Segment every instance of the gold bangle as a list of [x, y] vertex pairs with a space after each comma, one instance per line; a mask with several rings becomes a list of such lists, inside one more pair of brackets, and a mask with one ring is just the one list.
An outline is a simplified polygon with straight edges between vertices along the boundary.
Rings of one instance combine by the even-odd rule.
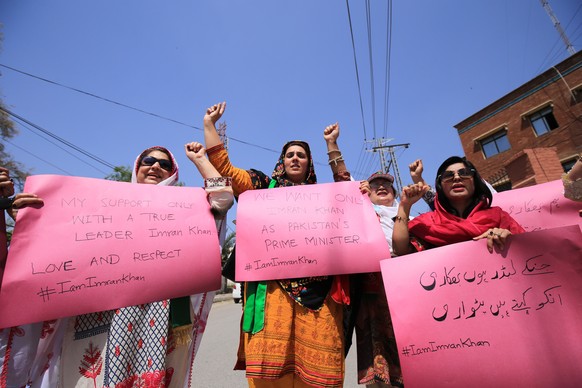
[[337, 152], [341, 154], [341, 151], [338, 149], [334, 150], [327, 151], [328, 156], [329, 155], [333, 152]]

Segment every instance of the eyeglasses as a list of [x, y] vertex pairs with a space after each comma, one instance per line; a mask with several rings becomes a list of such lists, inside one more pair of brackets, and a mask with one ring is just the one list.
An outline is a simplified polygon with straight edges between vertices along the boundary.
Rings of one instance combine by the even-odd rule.
[[172, 171], [173, 167], [172, 161], [165, 159], [158, 159], [152, 156], [147, 156], [142, 159], [141, 164], [143, 166], [152, 166], [156, 163], [159, 163], [159, 166], [163, 169], [170, 172]]
[[387, 180], [380, 179], [376, 179], [371, 182], [370, 183], [370, 187], [372, 190], [376, 190], [381, 186], [385, 188], [386, 189], [388, 189], [392, 187], [392, 183], [391, 183]]
[[460, 179], [469, 179], [473, 177], [475, 173], [474, 169], [467, 168], [463, 168], [456, 171], [444, 171], [439, 177], [440, 181], [443, 182], [448, 182], [452, 181], [455, 177], [455, 175], [458, 175]]

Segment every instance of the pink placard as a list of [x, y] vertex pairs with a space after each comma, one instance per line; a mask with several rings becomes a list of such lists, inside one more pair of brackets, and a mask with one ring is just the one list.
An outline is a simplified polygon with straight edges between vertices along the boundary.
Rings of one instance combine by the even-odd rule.
[[582, 234], [576, 225], [511, 236], [512, 240], [506, 254], [488, 253], [485, 240], [461, 243], [382, 261], [382, 274], [390, 307], [406, 387], [442, 386], [453, 387], [486, 386], [529, 387], [564, 387], [579, 386], [582, 379], [582, 343], [580, 336], [582, 329]]
[[579, 216], [579, 210], [582, 209], [582, 203], [573, 201], [565, 198], [563, 194], [563, 182], [560, 180], [550, 182], [520, 189], [506, 191], [494, 194], [493, 201], [493, 206], [499, 206], [506, 211], [528, 231], [534, 231], [568, 225], [573, 225], [577, 224], [582, 226], [582, 217]]
[[390, 257], [389, 248], [368, 196], [360, 193], [359, 182], [341, 182], [328, 184], [321, 184], [248, 191], [240, 195], [237, 216], [236, 279], [250, 281], [279, 279], [379, 271], [379, 260]]
[[220, 251], [216, 227], [203, 189], [130, 184], [97, 179], [45, 175], [28, 177], [24, 190], [39, 195], [45, 202], [41, 209], [26, 208], [19, 211], [0, 294], [0, 327], [5, 327], [139, 304], [212, 290], [220, 288]]

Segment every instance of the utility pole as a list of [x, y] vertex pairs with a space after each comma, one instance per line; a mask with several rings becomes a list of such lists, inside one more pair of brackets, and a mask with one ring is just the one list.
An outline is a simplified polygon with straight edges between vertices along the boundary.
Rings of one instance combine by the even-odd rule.
[[379, 138], [371, 141], [365, 141], [368, 143], [372, 143], [372, 152], [379, 152], [380, 162], [382, 172], [389, 173], [391, 167], [393, 170], [394, 182], [396, 189], [396, 193], [401, 192], [402, 188], [402, 183], [399, 170], [395, 153], [395, 148], [409, 148], [410, 143], [387, 145], [385, 144], [394, 139]]
[[558, 32], [561, 38], [566, 46], [566, 48], [570, 55], [576, 54], [576, 51], [566, 35], [564, 30], [563, 30], [559, 21], [553, 12], [547, 0], [540, 0], [543, 7], [550, 18], [554, 26]]

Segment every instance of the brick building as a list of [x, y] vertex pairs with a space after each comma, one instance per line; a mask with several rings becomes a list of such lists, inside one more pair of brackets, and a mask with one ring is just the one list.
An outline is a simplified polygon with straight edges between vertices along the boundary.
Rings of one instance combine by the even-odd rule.
[[582, 52], [578, 52], [456, 125], [466, 157], [473, 162], [483, 177], [499, 191], [534, 185], [558, 179], [564, 171], [569, 169], [574, 163], [577, 155], [582, 152]]

